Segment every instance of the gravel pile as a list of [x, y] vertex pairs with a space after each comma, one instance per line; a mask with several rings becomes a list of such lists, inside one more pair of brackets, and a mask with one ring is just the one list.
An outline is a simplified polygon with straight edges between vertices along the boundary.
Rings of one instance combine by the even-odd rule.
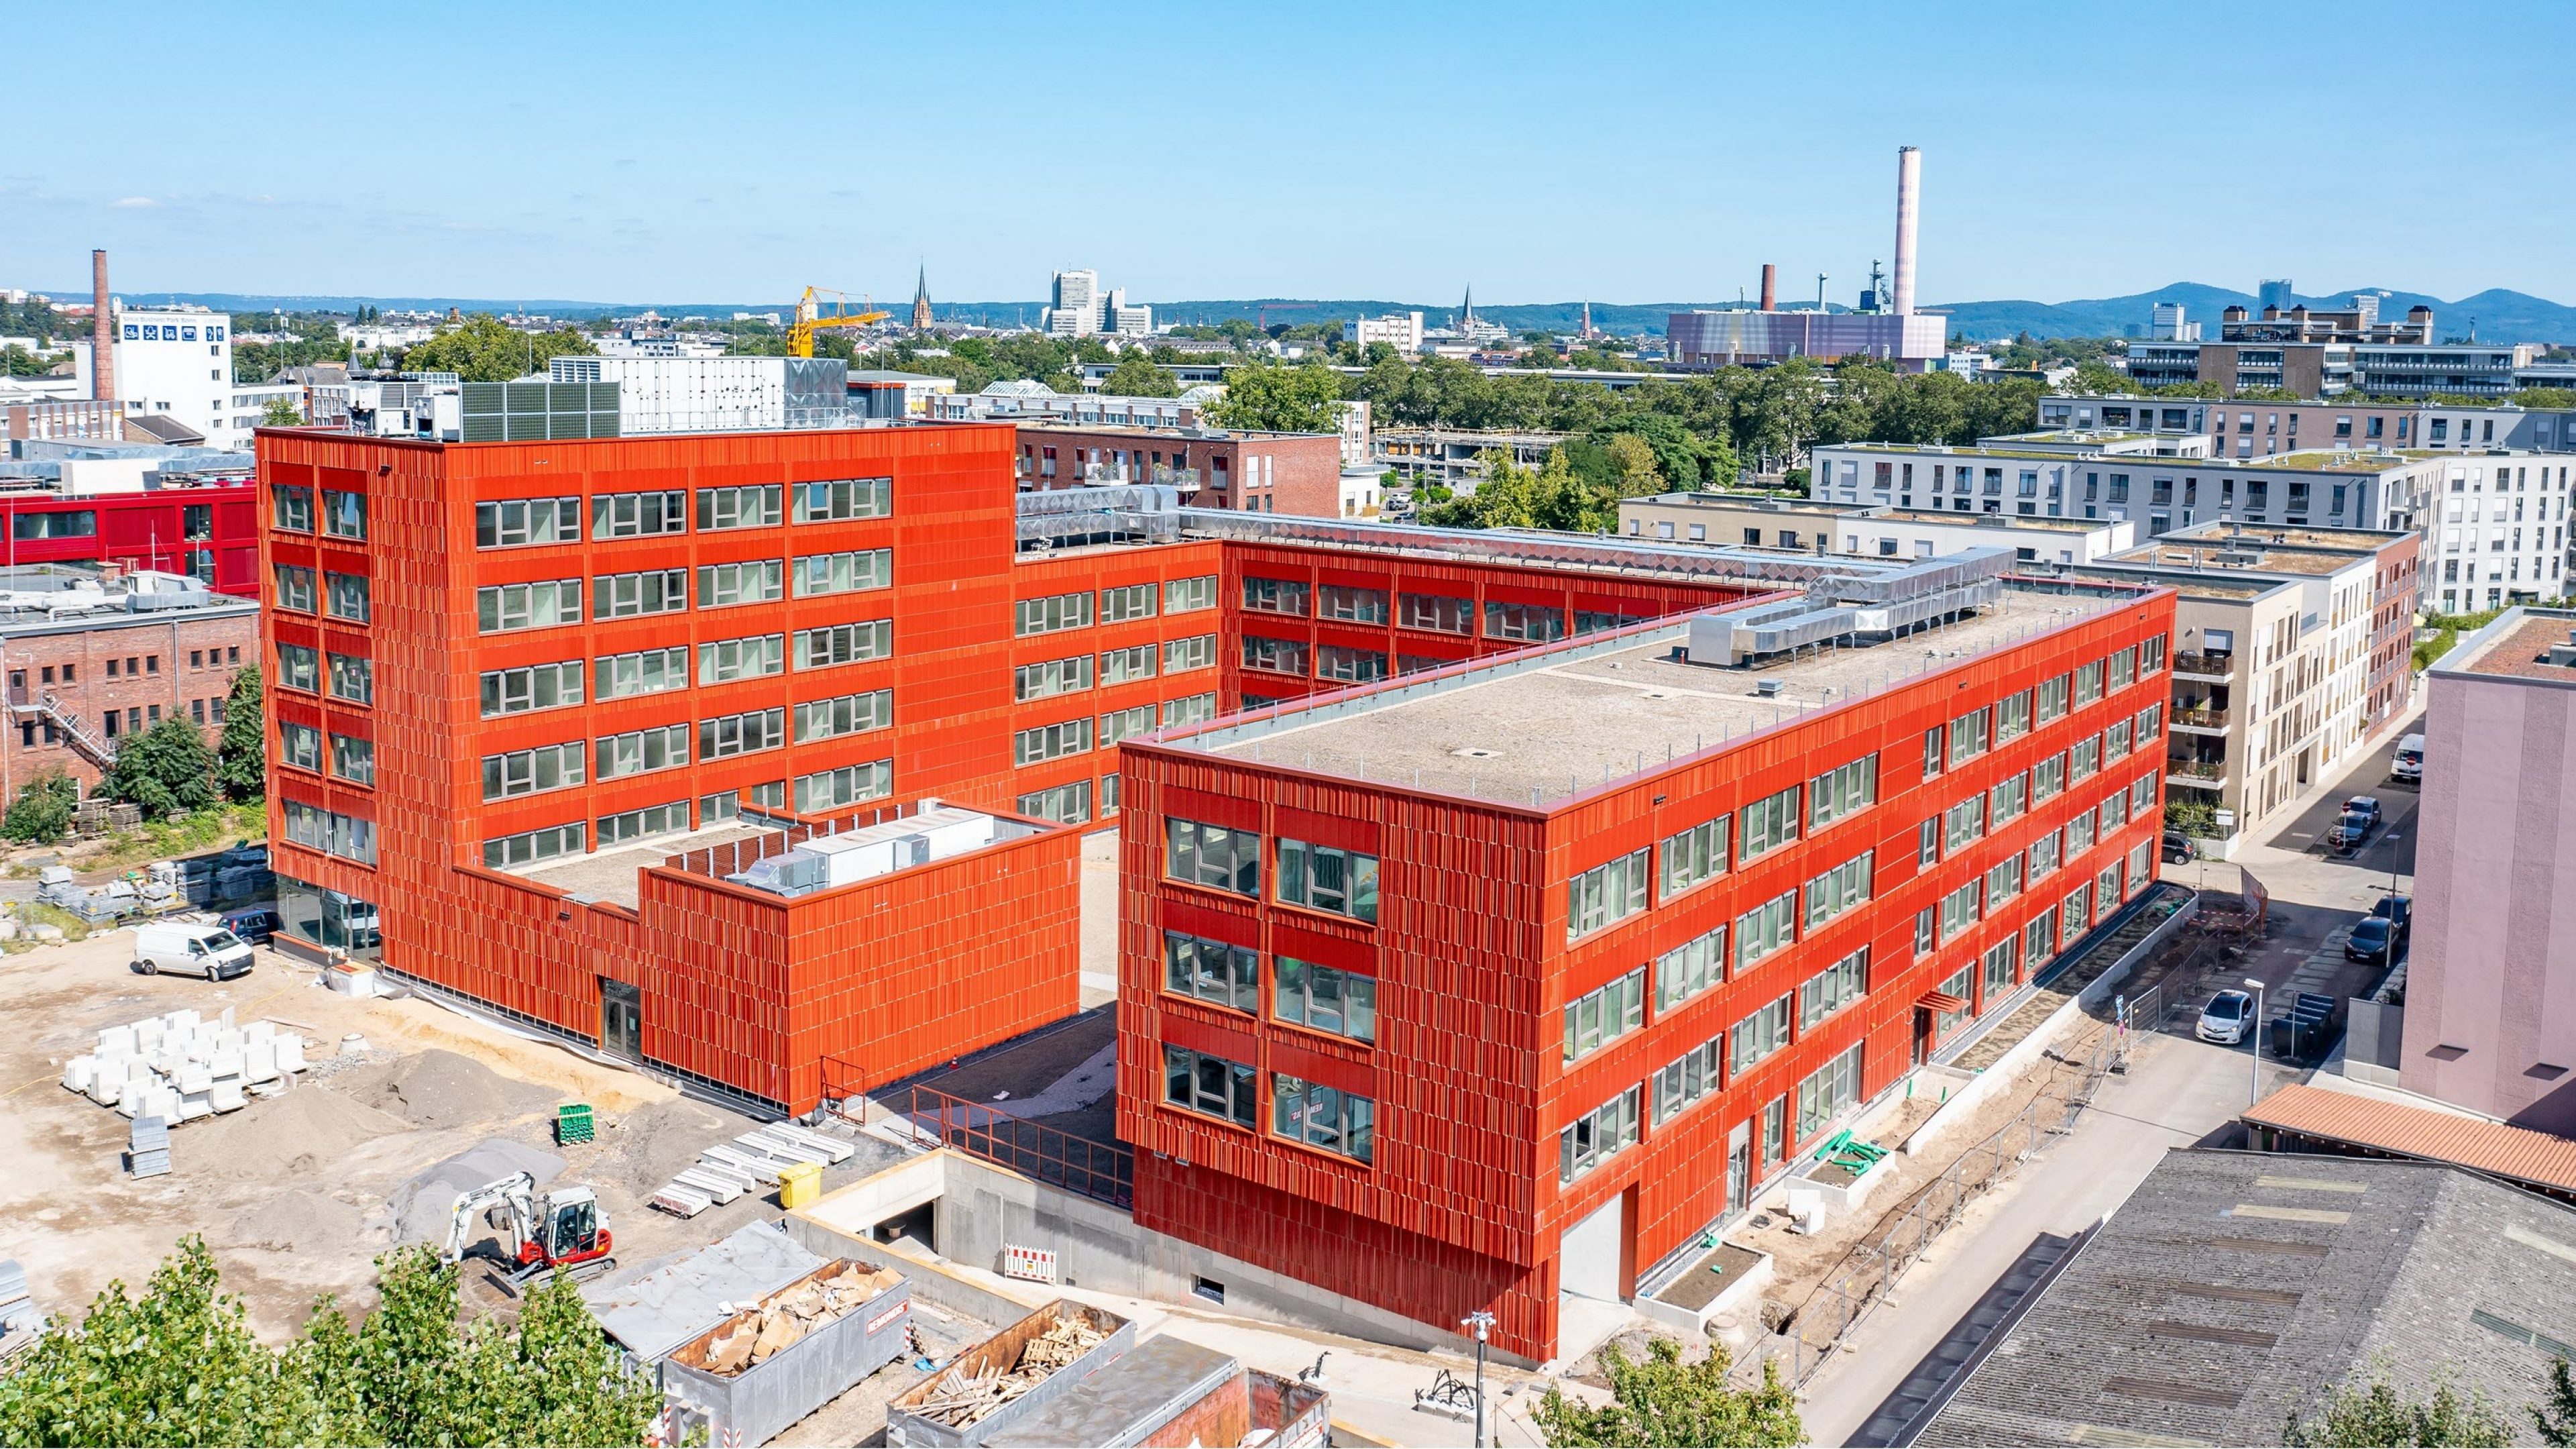
[[410, 1123], [371, 1107], [338, 1090], [307, 1083], [268, 1099], [254, 1099], [243, 1110], [215, 1117], [174, 1136], [173, 1167], [181, 1173], [205, 1172], [236, 1180], [285, 1181], [329, 1170], [345, 1155], [367, 1141], [411, 1131]]
[[[503, 1138], [492, 1138], [429, 1168], [397, 1189], [390, 1197], [401, 1241], [444, 1242], [458, 1196], [525, 1170], [541, 1189], [564, 1169], [563, 1159], [537, 1148]], [[470, 1230], [468, 1248], [488, 1232], [478, 1221]]]

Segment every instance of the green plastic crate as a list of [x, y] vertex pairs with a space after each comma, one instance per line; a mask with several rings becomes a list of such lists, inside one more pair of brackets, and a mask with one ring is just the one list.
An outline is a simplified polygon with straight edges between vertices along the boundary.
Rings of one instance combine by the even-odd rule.
[[594, 1141], [594, 1119], [592, 1106], [576, 1103], [559, 1106], [556, 1124], [558, 1145]]

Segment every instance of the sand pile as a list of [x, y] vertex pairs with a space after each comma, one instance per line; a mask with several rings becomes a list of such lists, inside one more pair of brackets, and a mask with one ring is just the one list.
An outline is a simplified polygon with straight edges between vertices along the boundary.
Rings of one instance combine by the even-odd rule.
[[[541, 1189], [564, 1169], [562, 1158], [520, 1142], [494, 1137], [431, 1167], [396, 1190], [391, 1199], [400, 1240], [444, 1243], [457, 1197], [525, 1170]], [[479, 1220], [470, 1226], [466, 1247], [490, 1234]]]
[[360, 1210], [312, 1189], [293, 1189], [239, 1215], [231, 1225], [231, 1246], [315, 1256], [337, 1252], [359, 1244], [366, 1223]]
[[739, 1121], [704, 1105], [684, 1098], [650, 1104], [602, 1121], [600, 1156], [589, 1170], [597, 1181], [617, 1181], [639, 1197], [648, 1196], [694, 1163], [707, 1146], [728, 1141], [745, 1128]]
[[173, 1167], [182, 1173], [209, 1172], [235, 1180], [286, 1180], [334, 1169], [349, 1152], [369, 1141], [410, 1131], [410, 1124], [329, 1087], [306, 1085], [265, 1100], [254, 1099], [246, 1108], [185, 1129], [173, 1135]]
[[454, 1052], [433, 1048], [398, 1060], [385, 1066], [351, 1073], [345, 1089], [381, 1110], [396, 1114], [413, 1126], [442, 1129], [502, 1123], [556, 1106], [556, 1094], [549, 1089], [502, 1076], [480, 1062]]

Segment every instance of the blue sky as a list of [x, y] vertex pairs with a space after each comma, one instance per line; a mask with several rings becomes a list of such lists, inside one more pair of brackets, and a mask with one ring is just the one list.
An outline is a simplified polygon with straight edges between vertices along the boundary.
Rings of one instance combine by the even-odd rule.
[[[2495, 285], [2576, 301], [2566, 72], [2576, 7], [2248, 7], [1368, 4], [1126, 6], [902, 4], [127, 5], [87, 1], [13, 7], [7, 25], [21, 88], [0, 170], [0, 286], [86, 287], [86, 250], [110, 247], [118, 289], [697, 301], [787, 298], [807, 282], [908, 299], [917, 257], [944, 299], [1035, 298], [1053, 267], [1091, 265], [1140, 300], [1270, 295], [1509, 301], [1730, 299], [1773, 260], [1787, 295], [1811, 295], [1820, 270], [1843, 301], [1891, 246], [1895, 148], [1924, 147], [1923, 301], [2115, 295], [2186, 279], [2241, 287], [2284, 274], [2308, 291], [2376, 284], [2456, 296]], [[105, 73], [101, 111], [72, 87], [89, 68]]]

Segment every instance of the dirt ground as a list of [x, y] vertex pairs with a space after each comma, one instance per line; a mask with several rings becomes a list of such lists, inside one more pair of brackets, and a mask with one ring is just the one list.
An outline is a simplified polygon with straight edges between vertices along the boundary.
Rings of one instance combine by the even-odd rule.
[[[355, 1001], [313, 985], [314, 974], [266, 951], [252, 974], [226, 983], [130, 974], [131, 933], [117, 930], [82, 942], [0, 958], [0, 1162], [0, 1256], [19, 1259], [47, 1312], [78, 1312], [114, 1279], [136, 1287], [186, 1234], [201, 1234], [216, 1251], [227, 1290], [242, 1296], [260, 1332], [282, 1338], [302, 1324], [316, 1295], [333, 1292], [354, 1306], [373, 1302], [373, 1258], [395, 1242], [409, 1183], [448, 1159], [498, 1139], [503, 1155], [551, 1154], [565, 1161], [555, 1183], [592, 1185], [609, 1215], [622, 1267], [704, 1244], [777, 1209], [773, 1198], [747, 1196], [686, 1222], [646, 1208], [644, 1200], [705, 1147], [750, 1130], [754, 1123], [629, 1073], [413, 1000]], [[285, 1092], [233, 1112], [173, 1127], [170, 1175], [137, 1181], [121, 1168], [129, 1120], [60, 1087], [64, 1062], [92, 1047], [97, 1029], [184, 1007], [273, 1021], [304, 1036], [314, 1068]], [[557, 1103], [591, 1102], [600, 1123], [596, 1142], [556, 1148], [550, 1127]], [[827, 1190], [892, 1160], [895, 1151], [861, 1138], [853, 1160], [826, 1173]], [[464, 1280], [469, 1305], [501, 1308], [509, 1301], [476, 1271]], [[412, 1214], [416, 1223], [444, 1217], [435, 1204]], [[364, 1036], [364, 1049], [342, 1050], [350, 1033]]]

